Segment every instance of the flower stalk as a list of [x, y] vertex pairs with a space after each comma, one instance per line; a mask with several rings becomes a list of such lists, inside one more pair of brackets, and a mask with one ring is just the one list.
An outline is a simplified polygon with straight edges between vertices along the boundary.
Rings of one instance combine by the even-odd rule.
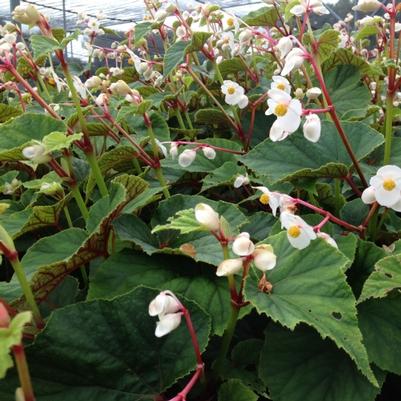
[[32, 384], [29, 370], [27, 362], [23, 344], [21, 343], [12, 347], [12, 349], [16, 364], [20, 383], [23, 391], [25, 401], [35, 401], [35, 398]]

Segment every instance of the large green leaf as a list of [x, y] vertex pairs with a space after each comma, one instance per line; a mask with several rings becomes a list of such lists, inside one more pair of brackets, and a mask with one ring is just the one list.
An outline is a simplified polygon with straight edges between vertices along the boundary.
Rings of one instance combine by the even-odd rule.
[[257, 394], [255, 393], [247, 386], [238, 379], [230, 379], [222, 384], [219, 389], [218, 396], [218, 401], [256, 401], [258, 398]]
[[377, 365], [382, 369], [400, 375], [401, 371], [401, 318], [400, 314], [401, 306], [401, 297], [399, 293], [397, 294], [392, 294], [383, 299], [370, 299], [358, 305], [358, 312], [360, 324], [370, 361]]
[[[328, 339], [322, 340], [318, 334], [309, 328], [304, 326], [296, 328], [293, 333], [277, 325], [268, 325], [265, 335], [265, 343], [261, 353], [259, 374], [269, 388], [273, 401], [373, 401], [380, 390], [373, 386], [358, 370], [347, 355], [341, 350], [337, 349], [334, 343]], [[381, 383], [385, 376], [381, 371], [375, 370]]]
[[243, 18], [246, 23], [251, 26], [266, 26], [270, 27], [274, 25], [278, 17], [278, 13], [276, 8], [271, 5], [269, 6], [262, 7], [255, 11], [251, 12], [245, 16]]
[[[156, 290], [141, 287], [113, 300], [98, 300], [75, 304], [55, 311], [50, 318], [45, 329], [37, 338], [34, 345], [27, 349], [27, 353], [37, 401], [114, 401], [153, 400], [175, 382], [195, 368], [196, 360], [190, 337], [183, 318], [179, 328], [163, 338], [155, 338], [154, 333], [156, 319], [148, 316], [148, 304], [158, 294]], [[182, 299], [183, 304], [189, 308], [202, 352], [206, 347], [210, 330], [210, 321], [205, 312], [192, 302]], [[7, 380], [0, 382], [0, 399], [13, 399], [17, 382], [16, 377], [11, 377]]]
[[187, 41], [177, 41], [172, 45], [168, 48], [165, 54], [164, 59], [163, 75], [167, 77], [178, 65], [184, 61], [184, 57], [186, 53], [190, 46], [191, 42]]
[[[322, 135], [318, 143], [308, 143], [299, 130], [284, 141], [273, 142], [268, 139], [259, 144], [246, 155], [241, 158], [242, 162], [258, 174], [263, 175], [274, 181], [286, 180], [298, 177], [343, 177], [347, 174], [351, 161], [333, 123], [324, 120], [322, 124]], [[343, 122], [343, 127], [358, 160], [364, 158], [383, 142], [383, 136], [365, 124], [358, 122]]]
[[31, 35], [30, 37], [31, 45], [34, 53], [35, 59], [42, 56], [46, 56], [53, 52], [53, 51], [62, 49], [61, 43], [56, 40], [49, 37], [44, 36], [40, 35]]
[[370, 298], [385, 298], [392, 290], [401, 289], [401, 254], [391, 255], [378, 261], [375, 265], [374, 270], [365, 283], [363, 287], [359, 302], [362, 302]]
[[0, 125], [0, 161], [19, 160], [23, 159], [22, 153], [22, 149], [33, 140], [41, 141], [43, 137], [54, 131], [65, 131], [66, 127], [64, 123], [49, 116], [44, 114], [25, 113], [13, 119]]
[[226, 322], [230, 314], [230, 298], [226, 281], [218, 278], [215, 274], [215, 269], [209, 266], [195, 263], [187, 258], [168, 255], [158, 256], [159, 255], [148, 256], [131, 251], [125, 251], [113, 255], [98, 267], [91, 277], [88, 298], [92, 299], [97, 298], [112, 298], [130, 291], [134, 287], [142, 284], [158, 288], [162, 290], [169, 289], [185, 296], [195, 301], [209, 313], [212, 319], [213, 333], [221, 335], [224, 330]]
[[294, 249], [289, 243], [284, 232], [268, 239], [277, 256], [277, 267], [268, 273], [267, 279], [272, 285], [272, 291], [268, 293], [261, 291], [258, 286], [260, 274], [253, 270], [246, 281], [245, 292], [246, 299], [254, 305], [259, 313], [263, 313], [292, 330], [300, 323], [306, 323], [316, 329], [323, 338], [328, 337], [334, 341], [338, 347], [344, 349], [353, 360], [361, 371], [374, 385], [378, 384], [370, 368], [366, 351], [362, 343], [362, 336], [358, 326], [356, 314], [355, 299], [350, 288], [347, 284], [343, 270], [348, 261], [345, 256], [322, 240], [315, 240], [306, 248], [302, 250]]

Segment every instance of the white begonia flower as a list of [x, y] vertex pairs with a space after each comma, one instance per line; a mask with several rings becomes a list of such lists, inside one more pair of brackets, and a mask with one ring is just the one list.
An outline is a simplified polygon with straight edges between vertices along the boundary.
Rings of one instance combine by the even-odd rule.
[[247, 174], [243, 175], [241, 175], [237, 176], [233, 184], [234, 188], [239, 188], [244, 185], [248, 185], [250, 182], [249, 178]]
[[122, 96], [126, 96], [126, 95], [131, 93], [131, 89], [126, 82], [122, 80], [118, 80], [117, 82], [111, 84], [110, 87], [111, 92], [114, 94]]
[[[387, 165], [378, 169], [377, 174], [370, 179], [370, 184], [374, 191], [374, 195], [378, 203], [383, 206], [392, 208], [398, 211], [399, 208], [401, 208], [401, 170], [398, 166], [392, 165]], [[365, 195], [365, 198], [369, 197]]]
[[248, 98], [244, 93], [244, 88], [235, 82], [230, 80], [224, 80], [221, 89], [222, 92], [225, 96], [225, 102], [230, 105], [238, 105], [241, 109], [247, 106], [248, 102]]
[[124, 70], [118, 67], [111, 67], [109, 70], [110, 74], [115, 77], [123, 74], [124, 72]]
[[280, 194], [279, 204], [280, 212], [280, 213], [287, 212], [293, 213], [295, 207], [295, 203], [294, 199], [290, 196], [285, 194]]
[[15, 8], [12, 14], [13, 19], [23, 24], [25, 24], [31, 26], [35, 25], [40, 19], [40, 14], [36, 7], [33, 5], [29, 4], [25, 6], [20, 5], [16, 7]]
[[234, 16], [232, 15], [228, 15], [226, 19], [223, 20], [223, 26], [226, 25], [228, 29], [234, 29], [235, 32], [237, 32], [240, 26], [238, 19]]
[[104, 107], [103, 106], [108, 104], [108, 98], [107, 94], [104, 93], [100, 93], [95, 100], [96, 105], [100, 107]]
[[283, 59], [293, 48], [293, 43], [290, 37], [282, 37], [280, 39], [275, 47], [276, 50], [278, 51], [280, 59]]
[[271, 89], [268, 93], [270, 98], [267, 100], [268, 108], [265, 113], [267, 115], [273, 114], [277, 116], [277, 121], [276, 126], [281, 127], [285, 131], [291, 133], [297, 130], [301, 122], [302, 108], [302, 104], [298, 99], [294, 99], [287, 93], [283, 91], [275, 89]]
[[179, 311], [181, 307], [180, 303], [172, 296], [165, 292], [161, 292], [151, 301], [149, 305], [148, 312], [150, 316], [159, 316], [171, 313], [175, 313]]
[[311, 113], [313, 114], [310, 114], [305, 117], [305, 121], [303, 125], [303, 133], [305, 138], [314, 143], [318, 142], [320, 138], [321, 132], [321, 122], [319, 117], [317, 114]]
[[303, 50], [299, 48], [294, 48], [289, 52], [285, 58], [285, 63], [280, 75], [284, 76], [288, 74], [295, 68], [299, 68], [303, 63], [305, 59], [305, 54]]
[[181, 167], [185, 168], [191, 165], [195, 159], [196, 157], [196, 151], [192, 149], [186, 149], [179, 155], [178, 160], [178, 162]]
[[269, 133], [269, 137], [273, 142], [285, 140], [283, 139], [287, 138], [290, 134], [290, 132], [282, 128], [279, 123], [277, 119], [272, 125], [270, 130]]
[[320, 16], [322, 15], [329, 14], [329, 10], [323, 6], [322, 1], [320, 0], [301, 0], [300, 4], [295, 6], [290, 9], [290, 13], [296, 16], [300, 17], [309, 11], [311, 11]]
[[176, 142], [172, 142], [170, 145], [170, 148], [169, 153], [172, 159], [175, 159], [177, 157], [178, 153], [178, 146]]
[[205, 147], [202, 147], [202, 151], [204, 155], [206, 158], [211, 160], [215, 159], [216, 155], [216, 151], [212, 148], [207, 146], [203, 146]]
[[380, 1], [376, 0], [359, 0], [357, 5], [352, 8], [353, 10], [365, 12], [372, 12], [378, 10], [381, 6], [381, 5]]
[[259, 198], [259, 201], [264, 205], [269, 205], [272, 211], [273, 216], [276, 216], [277, 210], [280, 204], [280, 200], [281, 194], [275, 192], [271, 192], [267, 187], [263, 186], [257, 186], [252, 188], [259, 190], [263, 193], [262, 194]]
[[376, 202], [375, 191], [374, 187], [373, 186], [369, 186], [362, 192], [361, 199], [365, 204], [371, 204], [375, 202]]
[[249, 42], [253, 37], [254, 34], [253, 34], [252, 30], [248, 29], [244, 29], [239, 35], [239, 40], [241, 44], [245, 44]]
[[254, 243], [250, 240], [250, 236], [249, 233], [245, 232], [241, 232], [235, 239], [232, 245], [232, 249], [235, 254], [239, 256], [248, 256], [252, 254], [255, 249], [255, 247]]
[[218, 213], [210, 206], [204, 203], [200, 203], [195, 206], [195, 217], [198, 222], [199, 223], [206, 228], [211, 231], [218, 231], [220, 228], [220, 218]]
[[227, 259], [221, 262], [218, 267], [216, 271], [216, 275], [220, 277], [223, 276], [227, 276], [235, 274], [239, 272], [240, 272], [243, 267], [243, 260], [240, 258], [235, 258], [233, 259]]
[[174, 330], [179, 326], [181, 322], [181, 318], [182, 314], [180, 313], [170, 313], [168, 314], [162, 315], [156, 325], [155, 336], [157, 337], [161, 337], [169, 333]]
[[287, 237], [291, 245], [295, 248], [299, 249], [303, 249], [307, 247], [310, 243], [310, 241], [316, 239], [316, 234], [311, 226], [306, 223], [302, 218], [298, 216], [288, 212], [282, 212], [280, 218], [282, 228], [286, 228], [287, 232]]
[[306, 97], [311, 100], [317, 99], [322, 93], [321, 89], [318, 87], [311, 87], [313, 88], [309, 88], [306, 92]]
[[158, 22], [164, 22], [164, 21], [167, 17], [168, 16], [168, 12], [165, 10], [160, 8], [155, 14], [154, 16], [154, 20]]
[[289, 81], [284, 77], [275, 75], [276, 76], [272, 76], [273, 83], [272, 81], [271, 85], [271, 89], [274, 89], [283, 91], [289, 94], [291, 93], [291, 86]]
[[46, 163], [51, 160], [51, 156], [50, 155], [46, 153], [46, 148], [43, 144], [39, 143], [26, 147], [22, 150], [22, 153], [25, 158], [30, 160], [35, 163], [39, 164]]
[[316, 234], [318, 238], [321, 238], [330, 245], [335, 248], [338, 249], [338, 246], [335, 240], [328, 234], [324, 232], [319, 232]]
[[102, 83], [102, 79], [99, 77], [95, 75], [86, 80], [85, 85], [87, 89], [98, 89]]
[[266, 244], [262, 244], [257, 246], [253, 254], [253, 260], [255, 267], [264, 272], [272, 269], [276, 266], [277, 256], [275, 255], [271, 246]]

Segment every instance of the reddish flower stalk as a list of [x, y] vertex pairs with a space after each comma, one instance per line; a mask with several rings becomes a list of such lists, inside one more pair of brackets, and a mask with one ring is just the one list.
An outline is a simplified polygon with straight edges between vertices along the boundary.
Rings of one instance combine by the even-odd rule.
[[35, 398], [31, 381], [28, 365], [26, 359], [24, 348], [23, 343], [13, 346], [12, 348], [17, 367], [19, 378], [24, 396], [25, 401], [35, 401]]

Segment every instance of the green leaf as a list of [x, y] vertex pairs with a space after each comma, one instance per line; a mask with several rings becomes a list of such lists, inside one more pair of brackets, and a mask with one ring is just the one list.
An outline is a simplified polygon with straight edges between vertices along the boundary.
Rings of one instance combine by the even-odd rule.
[[195, 122], [199, 124], [215, 124], [228, 125], [229, 121], [226, 116], [223, 112], [217, 109], [201, 109], [196, 112], [194, 118], [195, 118]]
[[[94, 401], [138, 401], [153, 400], [178, 380], [192, 371], [197, 365], [190, 337], [184, 319], [176, 330], [162, 338], [155, 338], [154, 332], [157, 319], [148, 315], [148, 303], [157, 295], [158, 291], [142, 287], [136, 289], [125, 295], [109, 300], [98, 300], [75, 304], [55, 311], [50, 318], [44, 331], [38, 335], [34, 345], [27, 349], [27, 355], [36, 396], [40, 401], [50, 397], [52, 401], [75, 401], [79, 400]], [[182, 302], [189, 309], [202, 352], [206, 347], [210, 330], [210, 320], [206, 313], [194, 303], [183, 298]], [[12, 399], [17, 386], [16, 376], [0, 383], [0, 399]], [[74, 344], [73, 348], [65, 345]]]
[[244, 167], [240, 167], [236, 161], [227, 161], [219, 167], [210, 172], [207, 176], [204, 177], [202, 181], [203, 183], [202, 187], [202, 191], [205, 191], [211, 188], [222, 185], [232, 185], [234, 180], [236, 176], [240, 174], [245, 175], [246, 171]]
[[392, 291], [401, 288], [401, 273], [400, 269], [401, 263], [401, 253], [383, 258], [376, 263], [373, 273], [369, 276], [364, 285], [358, 302], [362, 302], [370, 298], [384, 298]]
[[[277, 401], [374, 401], [379, 389], [375, 387], [359, 372], [346, 353], [336, 348], [335, 344], [328, 339], [322, 340], [318, 334], [309, 328], [304, 326], [296, 328], [293, 333], [277, 325], [270, 324], [265, 333], [265, 344], [260, 352], [261, 356], [259, 374], [270, 390], [272, 399]], [[376, 369], [375, 371], [381, 384], [384, 380], [384, 374]]]
[[383, 299], [371, 299], [358, 305], [358, 314], [361, 328], [370, 361], [382, 369], [400, 375], [401, 373], [401, 361], [400, 357], [401, 341], [401, 320], [400, 316], [401, 300], [400, 294], [398, 293]]
[[44, 114], [25, 113], [7, 122], [0, 125], [0, 161], [20, 160], [23, 159], [22, 153], [22, 149], [30, 144], [34, 140], [42, 141], [43, 137], [54, 131], [65, 131], [66, 127], [64, 123]]
[[273, 27], [278, 17], [278, 14], [276, 8], [272, 6], [266, 6], [262, 7], [255, 11], [253, 11], [244, 16], [243, 19], [245, 23], [251, 26], [264, 26]]
[[139, 41], [152, 31], [152, 27], [153, 23], [151, 22], [140, 22], [135, 25], [135, 43], [139, 42]]
[[[339, 32], [333, 29], [327, 29], [320, 35], [317, 42], [318, 50], [318, 54], [322, 62], [329, 57], [337, 48], [340, 41]], [[326, 80], [326, 75], [325, 78]]]
[[81, 139], [83, 134], [81, 133], [75, 133], [67, 136], [64, 132], [52, 132], [44, 137], [42, 141], [46, 148], [47, 152], [51, 152], [69, 148], [73, 143], [73, 142]]
[[366, 352], [362, 342], [362, 336], [359, 330], [356, 314], [355, 299], [350, 288], [347, 283], [343, 271], [348, 259], [333, 247], [321, 240], [315, 240], [306, 248], [302, 250], [294, 249], [289, 243], [285, 233], [283, 232], [275, 236], [269, 237], [268, 242], [272, 245], [277, 258], [277, 266], [266, 276], [272, 286], [272, 290], [269, 294], [262, 291], [257, 287], [261, 275], [254, 270], [248, 277], [245, 288], [245, 296], [256, 308], [259, 313], [263, 313], [282, 325], [292, 330], [300, 323], [306, 323], [316, 329], [323, 338], [328, 337], [334, 341], [338, 347], [344, 349], [353, 360], [364, 375], [376, 386], [377, 382], [370, 368]]
[[0, 104], [0, 123], [3, 123], [21, 114], [22, 114], [22, 110], [16, 107], [11, 106], [7, 104], [1, 103]]
[[194, 209], [188, 209], [186, 210], [182, 210], [177, 212], [175, 216], [168, 218], [169, 223], [162, 225], [157, 225], [154, 229], [153, 227], [152, 233], [157, 233], [155, 232], [166, 230], [178, 230], [182, 234], [187, 234], [196, 231], [202, 230], [201, 225], [196, 221]]
[[190, 45], [187, 51], [188, 52], [198, 51], [202, 49], [207, 40], [213, 35], [209, 32], [205, 32], [199, 31], [201, 32], [194, 32], [193, 31]]
[[371, 96], [370, 90], [362, 83], [360, 74], [356, 67], [349, 65], [342, 65], [337, 67], [333, 70], [325, 74], [325, 79], [326, 85], [337, 112], [343, 119], [348, 119], [352, 117], [364, 117], [370, 104]]
[[36, 58], [43, 56], [46, 56], [52, 53], [53, 51], [62, 49], [62, 45], [56, 40], [49, 37], [44, 36], [40, 35], [30, 35], [31, 46], [33, 50], [34, 56]]
[[220, 72], [223, 77], [224, 78], [225, 78], [230, 74], [236, 74], [243, 71], [244, 69], [244, 65], [242, 61], [239, 57], [235, 57], [227, 60], [223, 60], [218, 66]]
[[[259, 175], [263, 175], [274, 182], [302, 177], [343, 177], [347, 174], [351, 161], [333, 123], [326, 121], [322, 121], [322, 135], [318, 143], [306, 143], [305, 139], [299, 130], [284, 141], [274, 142], [267, 139], [255, 147], [246, 155], [241, 157], [241, 161]], [[358, 160], [364, 158], [383, 142], [383, 136], [368, 126], [360, 122], [343, 122], [342, 124]]]
[[222, 384], [219, 389], [218, 396], [218, 401], [257, 401], [259, 397], [257, 394], [252, 391], [249, 387], [244, 384], [238, 379], [230, 379]]
[[91, 277], [88, 299], [103, 298], [109, 299], [127, 292], [136, 286], [141, 285], [151, 286], [163, 290], [168, 289], [181, 294], [194, 301], [207, 311], [212, 319], [212, 332], [219, 335], [223, 333], [227, 320], [230, 315], [230, 298], [226, 281], [218, 278], [215, 274], [215, 269], [207, 265], [196, 263], [187, 258], [169, 255], [158, 255], [148, 256], [127, 250], [113, 255], [99, 266]]
[[375, 35], [379, 33], [379, 30], [377, 26], [375, 25], [365, 25], [356, 33], [355, 38], [358, 42], [359, 41], [367, 37]]
[[165, 54], [164, 59], [163, 75], [166, 77], [181, 63], [184, 61], [184, 57], [187, 51], [191, 45], [191, 42], [187, 41], [179, 41], [176, 42], [168, 48]]

